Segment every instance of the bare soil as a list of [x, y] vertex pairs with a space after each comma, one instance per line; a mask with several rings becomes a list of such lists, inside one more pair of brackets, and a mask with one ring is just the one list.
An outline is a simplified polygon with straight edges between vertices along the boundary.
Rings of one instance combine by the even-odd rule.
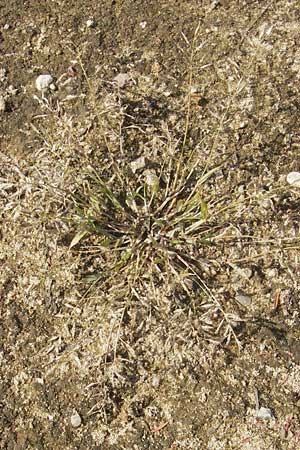
[[[286, 174], [299, 168], [300, 3], [296, 0], [147, 1], [141, 0], [92, 1], [0, 1], [0, 95], [5, 99], [5, 111], [0, 111], [0, 300], [0, 449], [186, 450], [191, 449], [300, 449], [299, 238], [299, 190], [287, 184]], [[211, 294], [231, 321], [227, 329], [218, 308], [207, 306], [210, 314], [204, 314], [203, 294], [196, 290], [191, 297], [176, 284], [164, 285], [141, 281], [134, 298], [127, 299], [120, 276], [90, 285], [87, 280], [105, 272], [106, 256], [96, 253], [93, 238], [69, 249], [76, 231], [74, 195], [85, 190], [89, 166], [110, 178], [110, 157], [121, 166], [145, 155], [157, 167], [174, 155], [185, 139], [184, 151], [192, 151], [200, 169], [219, 168], [203, 189], [212, 223], [218, 234], [213, 243], [192, 250], [201, 264], [203, 278]], [[54, 79], [54, 87], [43, 95], [35, 87], [37, 75], [50, 73]], [[128, 74], [128, 82], [118, 90], [112, 80], [120, 73]], [[259, 407], [270, 408], [273, 419], [256, 418]], [[81, 416], [80, 427], [72, 426], [71, 415]]]

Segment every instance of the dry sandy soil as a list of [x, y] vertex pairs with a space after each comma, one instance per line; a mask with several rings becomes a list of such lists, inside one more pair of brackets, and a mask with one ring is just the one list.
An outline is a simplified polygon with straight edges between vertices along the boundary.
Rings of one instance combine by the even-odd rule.
[[[300, 449], [299, 232], [299, 189], [288, 184], [286, 174], [299, 168], [300, 5], [298, 0], [160, 0], [70, 1], [0, 0], [0, 200], [1, 204], [0, 257], [0, 449], [99, 450]], [[40, 74], [52, 74], [53, 88], [40, 93], [34, 82]], [[258, 418], [262, 407], [269, 408], [269, 418]], [[149, 180], [153, 178], [159, 181], [152, 193]], [[144, 213], [151, 204], [156, 205], [153, 215]]]

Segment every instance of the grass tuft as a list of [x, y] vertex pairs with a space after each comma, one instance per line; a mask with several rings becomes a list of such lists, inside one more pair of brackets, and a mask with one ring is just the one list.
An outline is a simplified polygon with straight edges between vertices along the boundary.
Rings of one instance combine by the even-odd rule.
[[143, 168], [137, 173], [132, 172], [130, 164], [117, 165], [115, 161], [111, 165], [111, 170], [115, 170], [112, 176], [101, 175], [98, 170], [90, 167], [80, 192], [74, 198], [76, 213], [77, 230], [70, 245], [71, 248], [79, 246], [82, 253], [98, 261], [96, 265], [92, 263], [92, 272], [84, 276], [84, 280], [97, 284], [106, 283], [118, 286], [118, 292], [126, 292], [126, 298], [135, 297], [150, 290], [155, 286], [160, 286], [162, 291], [170, 290], [170, 286], [180, 286], [181, 290], [191, 299], [197, 293], [199, 302], [205, 309], [203, 319], [207, 326], [208, 309], [221, 319], [214, 324], [201, 330], [219, 330], [225, 322], [228, 328], [227, 335], [235, 335], [231, 322], [220, 303], [212, 293], [204, 279], [203, 268], [205, 264], [199, 256], [207, 246], [214, 246], [214, 241], [222, 231], [222, 225], [216, 221], [219, 210], [222, 214], [233, 205], [226, 206], [209, 197], [209, 183], [220, 168], [216, 167], [204, 172], [193, 159], [193, 151], [188, 157], [181, 152], [179, 158], [171, 155], [168, 161], [152, 164], [151, 168]]

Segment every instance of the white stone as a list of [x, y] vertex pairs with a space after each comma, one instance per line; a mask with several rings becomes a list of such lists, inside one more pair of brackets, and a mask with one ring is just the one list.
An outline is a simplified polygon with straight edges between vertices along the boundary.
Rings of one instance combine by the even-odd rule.
[[39, 75], [36, 80], [36, 87], [39, 91], [44, 92], [48, 89], [53, 81], [53, 79], [51, 75], [47, 74], [45, 75]]
[[11, 96], [13, 96], [17, 95], [18, 91], [19, 90], [12, 85], [9, 85], [7, 91]]
[[6, 108], [6, 104], [5, 100], [3, 96], [0, 96], [0, 113], [5, 112]]
[[211, 6], [212, 10], [213, 9], [217, 8], [220, 4], [220, 0], [213, 0]]
[[134, 173], [135, 173], [139, 170], [144, 169], [146, 166], [146, 160], [144, 156], [142, 156], [138, 158], [130, 163], [131, 168], [133, 172]]
[[239, 292], [236, 296], [236, 298], [237, 302], [241, 304], [242, 306], [246, 307], [250, 307], [251, 305], [252, 299], [250, 295], [245, 294], [241, 292]]
[[81, 417], [80, 416], [76, 411], [71, 417], [70, 420], [71, 424], [74, 428], [78, 428], [81, 425], [82, 421]]
[[91, 19], [88, 19], [86, 22], [86, 26], [89, 28], [93, 28], [95, 26], [95, 22]]
[[300, 187], [300, 172], [290, 172], [287, 176], [286, 178], [288, 183], [294, 187]]
[[158, 375], [154, 375], [152, 379], [152, 385], [154, 388], [158, 388], [161, 383], [161, 379]]
[[0, 81], [4, 81], [6, 77], [7, 73], [6, 69], [4, 68], [0, 68]]
[[144, 171], [145, 181], [146, 183], [149, 187], [156, 188], [159, 186], [159, 179], [154, 170], [149, 170], [151, 169]]
[[116, 86], [121, 89], [123, 88], [130, 82], [131, 78], [127, 73], [119, 73], [118, 75], [114, 77], [113, 81]]
[[270, 408], [261, 407], [256, 413], [256, 417], [260, 419], [267, 419], [269, 420], [274, 418], [274, 416]]

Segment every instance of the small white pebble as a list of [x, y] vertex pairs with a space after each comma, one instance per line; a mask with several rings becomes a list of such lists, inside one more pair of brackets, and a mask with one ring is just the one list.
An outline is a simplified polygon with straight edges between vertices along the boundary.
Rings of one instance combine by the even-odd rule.
[[286, 179], [288, 183], [294, 187], [300, 187], [300, 172], [291, 172], [287, 175]]
[[158, 375], [154, 375], [152, 379], [152, 385], [154, 388], [158, 388], [161, 383], [161, 379]]
[[147, 27], [147, 22], [145, 21], [141, 21], [140, 23], [140, 27], [143, 29], [145, 29], [146, 25]]
[[270, 268], [266, 270], [266, 277], [270, 279], [274, 278], [274, 279], [278, 277], [278, 270], [275, 268]]
[[15, 89], [13, 85], [9, 85], [8, 90], [7, 88], [7, 92], [11, 95], [14, 96], [18, 93], [18, 89], [16, 87]]
[[3, 29], [7, 31], [9, 28], [10, 30], [10, 24], [6, 23], [3, 28]]
[[241, 305], [245, 307], [250, 307], [252, 302], [252, 299], [250, 295], [244, 294], [240, 292], [241, 293], [237, 293], [236, 298], [235, 296], [237, 302]]
[[7, 72], [5, 68], [0, 68], [0, 81], [4, 81], [5, 77], [6, 79]]
[[86, 26], [89, 28], [93, 28], [95, 25], [95, 24], [94, 20], [90, 19], [89, 18], [86, 22]]
[[134, 173], [135, 173], [139, 170], [144, 169], [146, 165], [146, 160], [144, 156], [142, 156], [138, 158], [130, 163], [131, 168], [133, 172]]
[[71, 424], [74, 428], [78, 428], [81, 425], [82, 421], [81, 417], [80, 416], [76, 411], [71, 417], [70, 420]]
[[144, 173], [145, 177], [145, 181], [148, 186], [154, 188], [159, 186], [159, 179], [154, 170], [146, 170]]
[[116, 86], [117, 87], [121, 89], [123, 88], [130, 82], [131, 78], [127, 73], [120, 73], [114, 77], [113, 82]]
[[6, 104], [5, 100], [3, 96], [0, 96], [0, 113], [5, 112], [6, 108]]
[[274, 416], [270, 408], [261, 407], [256, 413], [256, 417], [260, 419], [267, 419], [269, 420], [274, 418]]
[[36, 87], [39, 91], [44, 92], [49, 88], [52, 83], [53, 79], [51, 75], [47, 74], [45, 75], [39, 75], [36, 80]]
[[214, 9], [218, 7], [219, 5], [220, 7], [220, 0], [213, 0], [211, 6], [212, 9]]

